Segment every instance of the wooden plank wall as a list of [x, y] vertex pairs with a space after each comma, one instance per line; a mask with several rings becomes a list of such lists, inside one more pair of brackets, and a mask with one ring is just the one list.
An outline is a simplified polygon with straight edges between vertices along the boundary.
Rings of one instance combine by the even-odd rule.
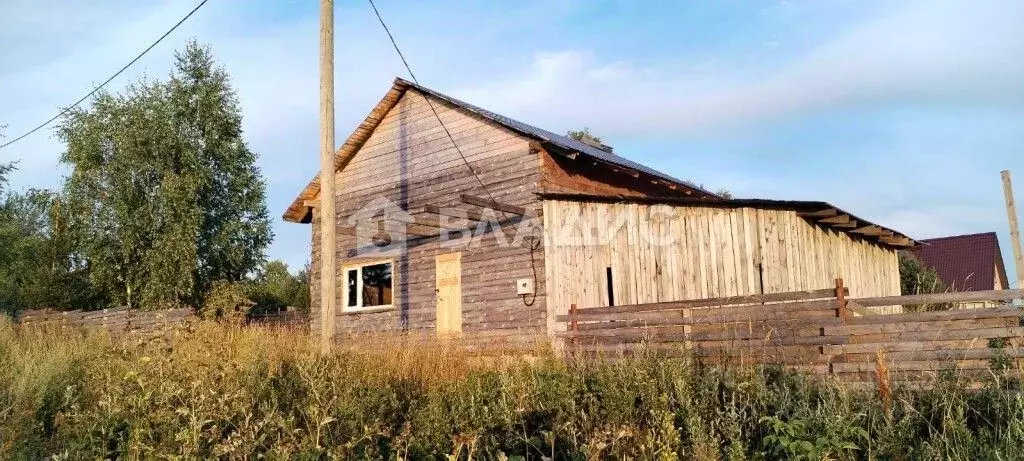
[[117, 336], [128, 333], [139, 334], [148, 334], [183, 325], [194, 314], [191, 308], [172, 309], [159, 311], [145, 311], [131, 310], [125, 307], [92, 311], [58, 311], [50, 309], [31, 310], [21, 311], [15, 319], [20, 326], [34, 327], [57, 328], [69, 327], [74, 328], [84, 328], [96, 331], [105, 331], [112, 335]]
[[557, 316], [556, 321], [576, 323], [565, 331], [556, 332], [556, 336], [569, 340], [568, 351], [590, 355], [628, 354], [643, 350], [669, 354], [692, 354], [707, 363], [734, 361], [741, 363], [774, 363], [821, 373], [828, 372], [830, 358], [822, 354], [819, 346], [844, 342], [841, 338], [823, 335], [823, 327], [844, 325], [843, 319], [838, 316], [838, 303], [833, 290], [819, 290], [656, 303], [652, 304], [578, 309], [575, 314]]
[[308, 313], [298, 310], [286, 310], [288, 311], [273, 312], [260, 315], [253, 315], [248, 318], [246, 322], [248, 326], [254, 326], [291, 331], [308, 331], [309, 325]]
[[[641, 351], [695, 356], [707, 363], [734, 362], [750, 364], [769, 363], [833, 375], [848, 382], [872, 382], [882, 373], [892, 380], [929, 381], [943, 371], [954, 370], [962, 378], [988, 378], [1003, 371], [999, 367], [1008, 365], [1008, 375], [1020, 378], [1024, 356], [1024, 312], [1011, 303], [1024, 295], [1020, 289], [851, 299], [836, 297], [837, 290], [802, 291], [785, 293], [581, 309], [555, 319], [566, 324], [569, 330], [556, 332], [556, 336], [567, 340], [567, 350], [582, 355], [613, 356]], [[841, 306], [855, 303], [864, 306], [940, 304], [958, 306], [977, 301], [991, 302], [1001, 307], [976, 308], [894, 314], [853, 315]]]
[[[636, 304], [817, 289], [833, 286], [835, 277], [843, 277], [851, 287], [851, 297], [900, 295], [897, 252], [832, 229], [816, 226], [799, 217], [792, 211], [745, 208], [731, 209], [624, 203], [603, 203], [548, 200], [543, 203], [545, 228], [547, 303], [551, 310], [549, 330], [564, 328], [553, 320], [555, 315], [566, 314], [571, 303], [583, 308], [609, 305], [606, 270], [612, 267], [613, 289], [616, 305]], [[660, 245], [648, 235], [670, 236], [668, 244]], [[886, 313], [900, 308], [886, 308]]]
[[[434, 330], [436, 317], [434, 257], [440, 253], [462, 250], [463, 331], [467, 333], [486, 331], [516, 335], [535, 336], [544, 333], [546, 310], [544, 296], [543, 247], [532, 252], [524, 245], [501, 246], [492, 232], [477, 239], [480, 244], [471, 248], [460, 246], [445, 249], [436, 241], [419, 243], [396, 256], [395, 293], [397, 308], [375, 313], [342, 313], [340, 298], [336, 327], [340, 337], [369, 332], [411, 330], [430, 332]], [[488, 196], [465, 164], [438, 122], [422, 94], [410, 89], [386, 116], [345, 168], [336, 175], [338, 227], [346, 227], [349, 216], [377, 197], [385, 197], [406, 210], [428, 205], [467, 207], [459, 201], [461, 193]], [[493, 123], [489, 123], [436, 99], [432, 99], [435, 108], [468, 160], [495, 200], [539, 211], [536, 194], [540, 180], [540, 161], [529, 145], [529, 140]], [[318, 325], [320, 311], [318, 302], [319, 256], [318, 212], [314, 209], [311, 325]], [[339, 232], [337, 245], [339, 278], [343, 267], [373, 254], [354, 257], [349, 253], [356, 247], [356, 238]], [[538, 278], [535, 288], [537, 295], [532, 305], [528, 307], [515, 291], [516, 278], [532, 278], [536, 272]], [[505, 237], [512, 238], [516, 225], [507, 225], [502, 227]]]

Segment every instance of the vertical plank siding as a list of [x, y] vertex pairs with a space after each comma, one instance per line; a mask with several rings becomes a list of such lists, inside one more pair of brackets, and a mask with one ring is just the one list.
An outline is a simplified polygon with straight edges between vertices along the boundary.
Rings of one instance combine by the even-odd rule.
[[[536, 196], [540, 181], [540, 159], [530, 148], [528, 139], [492, 123], [486, 122], [432, 98], [434, 107], [468, 161], [487, 188], [485, 192], [445, 133], [423, 95], [410, 89], [389, 112], [345, 167], [336, 174], [338, 228], [349, 227], [348, 218], [370, 202], [382, 196], [406, 210], [428, 205], [466, 207], [460, 201], [460, 194], [487, 196], [487, 191], [498, 201], [537, 210], [539, 206]], [[504, 236], [492, 231], [472, 238], [480, 244], [473, 246], [444, 247], [437, 238], [421, 240], [394, 257], [395, 308], [378, 312], [356, 313], [339, 311], [335, 325], [339, 335], [406, 330], [432, 333], [436, 326], [434, 257], [443, 252], [462, 251], [463, 328], [467, 333], [487, 331], [526, 335], [543, 334], [547, 326], [545, 302], [545, 256], [543, 246], [532, 253], [526, 244], [499, 245], [498, 238], [512, 240], [517, 223], [501, 226]], [[337, 237], [338, 283], [342, 283], [342, 267], [372, 255], [360, 254], [354, 258], [351, 253], [356, 248], [356, 237], [339, 233]], [[533, 278], [535, 272], [538, 279], [535, 285], [536, 298], [530, 307], [516, 293], [516, 278]], [[316, 326], [320, 313], [318, 298], [319, 264], [313, 263], [311, 323]], [[321, 251], [317, 227], [321, 217], [315, 209], [313, 215], [312, 257], [317, 262]]]
[[[394, 308], [349, 313], [339, 306], [335, 325], [339, 336], [379, 332], [410, 331], [431, 334], [436, 330], [435, 255], [461, 250], [463, 332], [532, 337], [565, 327], [552, 319], [575, 303], [582, 308], [608, 306], [612, 292], [616, 305], [621, 305], [829, 288], [837, 276], [847, 279], [854, 297], [899, 295], [897, 252], [842, 233], [816, 226], [789, 211], [748, 208], [721, 208], [627, 203], [619, 204], [537, 199], [538, 191], [593, 191], [647, 196], [664, 188], [595, 170], [582, 162], [572, 162], [532, 146], [530, 139], [435, 98], [430, 100], [460, 149], [455, 148], [424, 95], [409, 88], [374, 128], [363, 128], [363, 145], [345, 143], [352, 154], [336, 174], [336, 282], [341, 286], [345, 266], [386, 256], [394, 261]], [[492, 196], [494, 200], [543, 212], [543, 245], [532, 250], [523, 243], [507, 243], [521, 225], [512, 223], [461, 239], [474, 245], [446, 245], [437, 238], [415, 239], [396, 255], [360, 247], [349, 231], [349, 218], [376, 199], [385, 198], [406, 211], [427, 205], [461, 207], [461, 194]], [[320, 211], [315, 207], [312, 213], [311, 325], [318, 325], [321, 313], [319, 303]], [[524, 298], [516, 294], [515, 281], [521, 278], [535, 278], [535, 295]], [[344, 289], [336, 293], [341, 307]]]
[[[545, 247], [548, 258], [545, 268], [549, 316], [564, 315], [571, 303], [584, 308], [608, 306], [607, 290], [596, 289], [607, 285], [606, 268], [611, 266], [616, 305], [623, 305], [821, 289], [833, 286], [835, 278], [843, 277], [850, 287], [852, 297], [899, 296], [900, 288], [896, 251], [828, 228], [816, 226], [788, 210], [671, 206], [628, 203], [590, 203], [547, 199], [543, 204]], [[895, 311], [899, 307], [875, 308], [884, 313]], [[594, 242], [584, 242], [583, 235], [595, 235]], [[549, 323], [555, 330], [565, 326]]]

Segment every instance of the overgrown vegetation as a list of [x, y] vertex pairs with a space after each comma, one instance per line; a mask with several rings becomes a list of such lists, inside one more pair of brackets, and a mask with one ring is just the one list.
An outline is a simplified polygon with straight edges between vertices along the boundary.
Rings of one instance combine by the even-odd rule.
[[240, 107], [226, 72], [216, 64], [210, 51], [193, 42], [177, 55], [174, 70], [166, 80], [140, 80], [120, 94], [99, 93], [88, 106], [70, 110], [55, 133], [66, 145], [62, 160], [72, 171], [60, 191], [37, 190], [13, 191], [8, 182], [17, 165], [0, 163], [0, 294], [0, 311], [12, 314], [25, 309], [95, 309], [118, 306], [147, 309], [183, 306], [202, 307], [216, 285], [241, 286], [256, 313], [308, 306], [307, 271], [294, 276], [281, 261], [266, 262], [264, 252], [272, 237], [261, 172], [255, 166], [256, 154], [249, 150], [242, 136]]
[[566, 135], [570, 138], [581, 142], [600, 145], [602, 142], [601, 138], [595, 135], [590, 131], [589, 127], [585, 127], [580, 130], [569, 130]]
[[937, 273], [933, 268], [923, 264], [919, 259], [913, 256], [902, 253], [899, 254], [899, 269], [901, 285], [901, 294], [908, 295], [946, 292], [946, 287], [939, 277]]
[[193, 42], [177, 55], [174, 69], [168, 81], [139, 81], [117, 96], [101, 92], [87, 109], [71, 109], [56, 134], [68, 147], [61, 160], [73, 169], [63, 189], [79, 254], [89, 262], [91, 281], [123, 306], [151, 308], [198, 304], [216, 281], [238, 282], [254, 272], [264, 260], [264, 251], [271, 238], [262, 177], [255, 165], [255, 157], [242, 138], [240, 107], [225, 71], [216, 66], [209, 51]]
[[253, 302], [252, 313], [258, 315], [273, 313], [291, 308], [295, 308], [301, 311], [307, 311], [310, 305], [309, 275], [310, 269], [308, 264], [295, 275], [291, 273], [287, 265], [283, 261], [275, 260], [266, 264], [259, 273], [249, 284], [247, 291], [247, 297]]
[[9, 185], [9, 175], [16, 171], [15, 164], [0, 164], [0, 262], [0, 313], [45, 306], [69, 309], [98, 307], [104, 305], [106, 301], [102, 294], [95, 291], [89, 282], [87, 266], [73, 251], [60, 196], [50, 191], [34, 189], [23, 192], [12, 191]]
[[[942, 293], [949, 290], [939, 277], [935, 269], [922, 263], [919, 259], [912, 255], [901, 252], [899, 256], [899, 269], [902, 295], [910, 295], [936, 293]], [[949, 310], [955, 306], [950, 303], [934, 303], [918, 305], [904, 306], [906, 311], [932, 311]]]
[[137, 341], [119, 345], [98, 337], [13, 330], [9, 324], [0, 325], [0, 459], [92, 459], [109, 458], [436, 459], [1016, 459], [1024, 452], [1024, 399], [1019, 392], [1008, 392], [997, 371], [983, 390], [970, 390], [952, 374], [927, 391], [896, 387], [884, 403], [873, 388], [853, 388], [768, 367], [714, 368], [682, 358], [643, 356], [615, 361], [561, 361], [544, 354], [534, 360], [478, 360], [441, 345], [410, 347], [379, 341], [328, 356], [318, 354], [307, 338], [290, 333], [201, 323], [166, 340]]

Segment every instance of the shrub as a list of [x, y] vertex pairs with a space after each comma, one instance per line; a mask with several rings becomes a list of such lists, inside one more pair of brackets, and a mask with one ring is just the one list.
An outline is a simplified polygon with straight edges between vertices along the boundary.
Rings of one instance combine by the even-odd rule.
[[532, 358], [482, 359], [441, 343], [425, 347], [407, 347], [398, 342], [374, 341], [371, 347], [347, 347], [325, 357], [304, 335], [202, 321], [161, 339], [114, 342], [102, 336], [21, 331], [0, 323], [0, 459], [36, 459], [55, 456], [71, 459], [125, 458], [476, 459], [846, 459], [1012, 459], [1024, 451], [1024, 398], [997, 385], [974, 391], [955, 374], [924, 389], [894, 387], [892, 408], [886, 410], [873, 391], [773, 367], [729, 367], [705, 365], [686, 357], [665, 357], [646, 353], [616, 360], [561, 359], [541, 354]]
[[199, 310], [199, 317], [229, 323], [241, 324], [247, 316], [249, 311], [255, 303], [250, 300], [247, 288], [242, 282], [232, 282], [218, 281], [213, 283], [212, 287], [206, 295], [202, 306]]

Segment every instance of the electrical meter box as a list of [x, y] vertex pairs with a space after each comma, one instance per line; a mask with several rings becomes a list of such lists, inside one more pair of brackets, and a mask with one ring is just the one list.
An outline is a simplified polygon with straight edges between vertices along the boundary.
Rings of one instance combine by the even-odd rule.
[[516, 285], [517, 295], [526, 295], [534, 293], [534, 285], [533, 280], [528, 278], [518, 279]]

